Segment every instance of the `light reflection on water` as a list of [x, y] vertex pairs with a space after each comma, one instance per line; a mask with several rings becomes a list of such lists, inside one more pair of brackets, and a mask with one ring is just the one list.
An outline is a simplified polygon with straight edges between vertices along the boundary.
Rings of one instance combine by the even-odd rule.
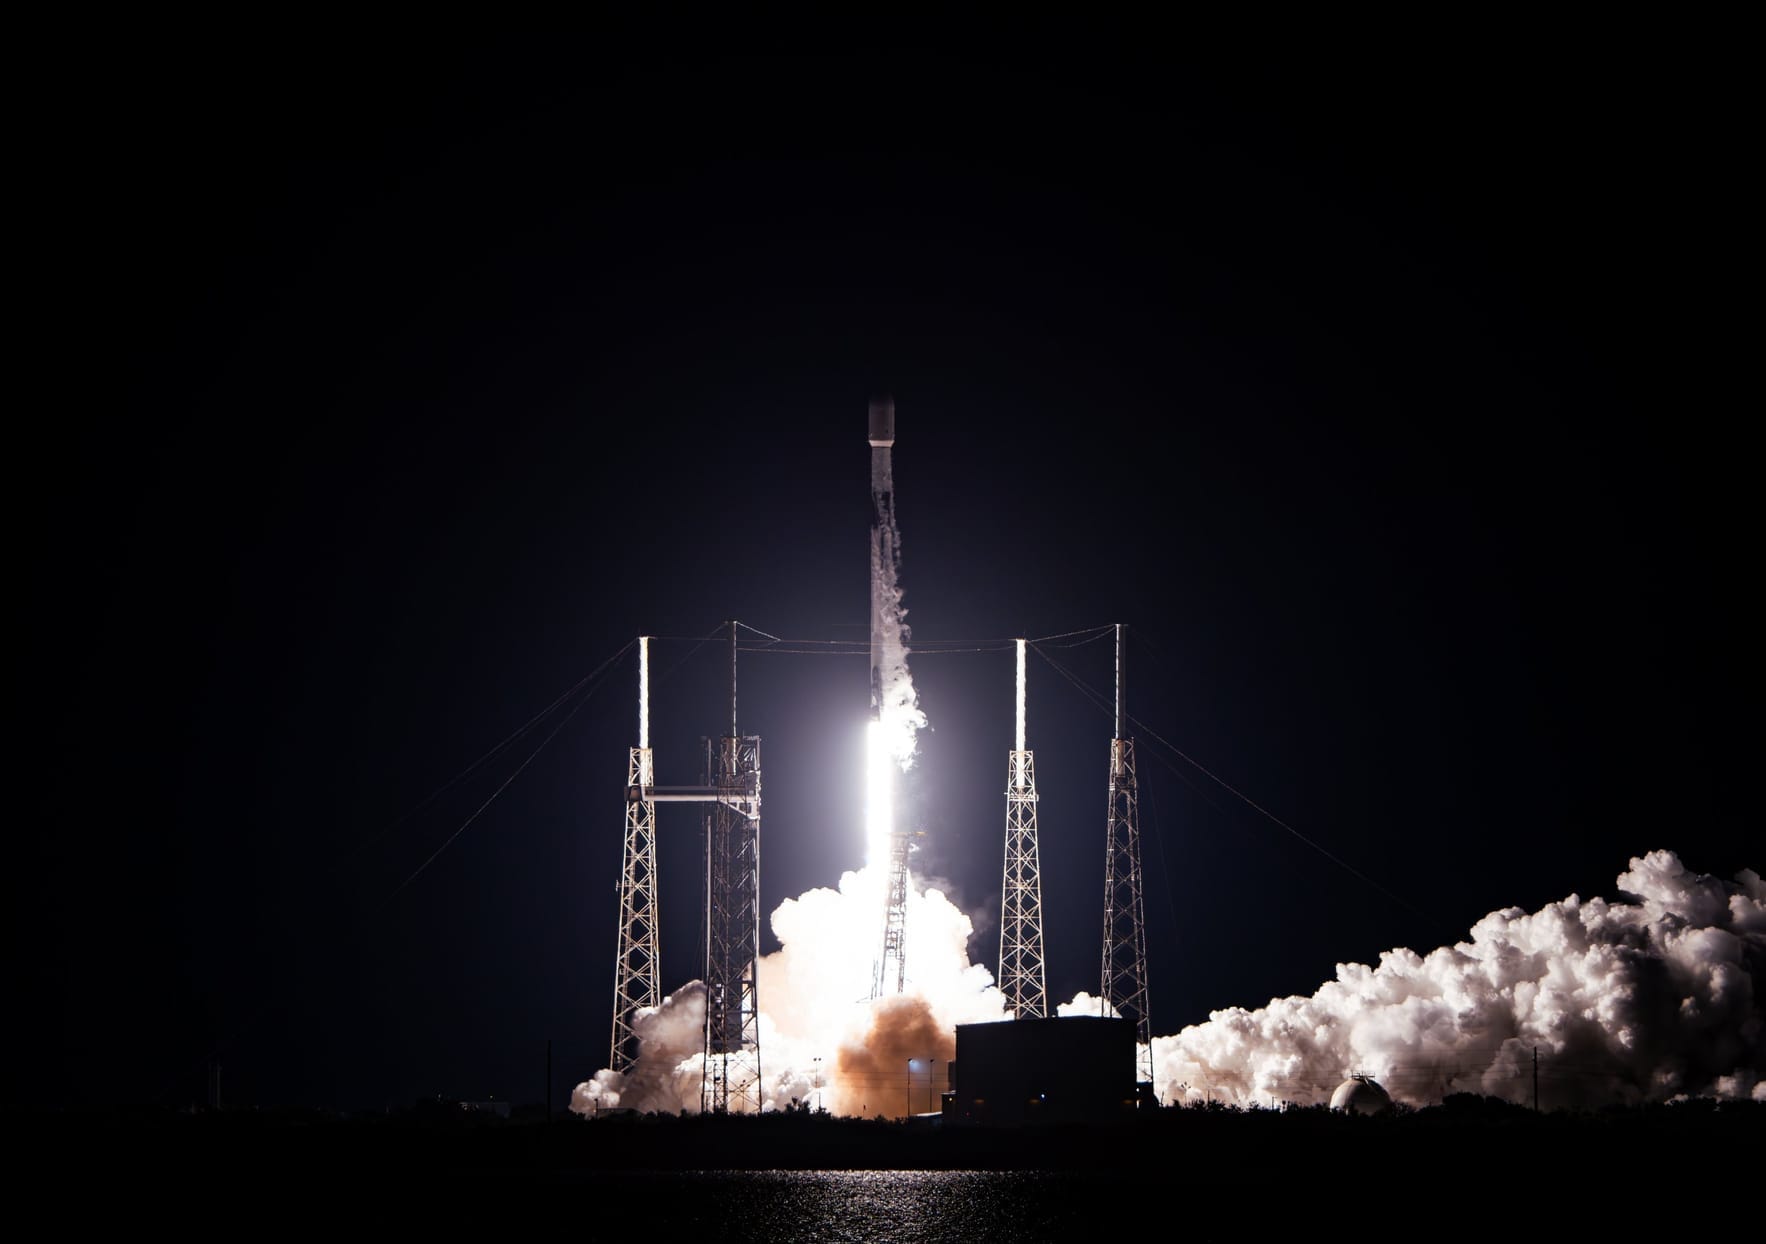
[[1063, 1238], [1121, 1221], [1124, 1195], [1133, 1196], [1131, 1180], [1093, 1172], [836, 1170], [795, 1171], [601, 1172], [577, 1183], [567, 1195], [587, 1194], [604, 1205], [616, 1200], [625, 1208], [626, 1221], [709, 1240], [831, 1241], [1019, 1241]]

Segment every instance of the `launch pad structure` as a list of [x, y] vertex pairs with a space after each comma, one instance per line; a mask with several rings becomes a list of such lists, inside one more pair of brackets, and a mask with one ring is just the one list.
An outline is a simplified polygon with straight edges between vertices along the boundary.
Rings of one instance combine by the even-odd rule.
[[875, 964], [871, 998], [876, 999], [888, 992], [891, 964], [894, 968], [894, 993], [905, 993], [906, 975], [906, 947], [905, 930], [906, 900], [909, 883], [909, 857], [915, 838], [924, 837], [924, 831], [898, 831], [891, 836], [884, 933], [882, 952]]
[[641, 1051], [635, 1024], [642, 1010], [661, 1005], [654, 805], [660, 801], [705, 804], [705, 1012], [701, 1106], [702, 1112], [759, 1112], [762, 1106], [756, 981], [759, 941], [760, 739], [740, 734], [736, 715], [737, 623], [729, 622], [731, 697], [730, 734], [706, 741], [702, 785], [656, 787], [652, 754], [648, 744], [648, 642], [640, 639], [640, 747], [632, 749], [628, 778], [610, 1070], [625, 1073], [635, 1067]]
[[[737, 712], [737, 627], [730, 621], [730, 714], [728, 735], [704, 740], [702, 780], [697, 786], [658, 786], [650, 747], [648, 637], [639, 639], [639, 738], [628, 759], [611, 1044], [608, 1067], [616, 1073], [631, 1073], [642, 1055], [639, 1021], [661, 1005], [655, 805], [678, 801], [704, 805], [704, 1019], [701, 1112], [758, 1113], [763, 1109], [756, 976], [759, 954], [760, 738], [739, 731]], [[1110, 752], [1100, 1013], [1130, 1019], [1136, 1028], [1138, 1079], [1149, 1088], [1152, 1078], [1140, 840], [1133, 740], [1123, 733], [1124, 628], [1116, 624], [1116, 725]], [[1015, 747], [1009, 757], [998, 984], [1012, 1019], [1044, 1019], [1048, 1016], [1034, 763], [1025, 732], [1025, 653], [1028, 640], [1018, 639]], [[882, 398], [871, 403], [868, 426], [876, 520], [871, 531], [871, 716], [879, 724], [886, 707], [886, 680], [907, 651], [882, 614], [883, 598], [893, 593], [898, 562], [890, 456], [894, 441], [894, 403]], [[890, 829], [882, 954], [874, 965], [872, 998], [906, 989], [908, 858], [915, 834]]]

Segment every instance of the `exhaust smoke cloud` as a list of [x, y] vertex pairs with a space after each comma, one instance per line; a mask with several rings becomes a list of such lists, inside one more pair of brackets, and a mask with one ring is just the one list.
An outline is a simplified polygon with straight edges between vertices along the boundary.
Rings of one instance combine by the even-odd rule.
[[1375, 966], [1347, 962], [1311, 996], [1278, 998], [1257, 1009], [1219, 1009], [1203, 1023], [1152, 1041], [1156, 1090], [1163, 1102], [1214, 1100], [1241, 1106], [1323, 1102], [1350, 1072], [1370, 1073], [1398, 1102], [1421, 1106], [1463, 1092], [1532, 1104], [1534, 1051], [1538, 1051], [1542, 1109], [1660, 1101], [1684, 1095], [1765, 1100], [1766, 887], [1751, 869], [1729, 882], [1689, 871], [1672, 851], [1660, 850], [1630, 861], [1613, 899], [1568, 897], [1530, 913], [1512, 907], [1493, 912], [1473, 925], [1468, 940], [1421, 955], [1404, 948], [1384, 952]]
[[[1005, 1003], [988, 970], [968, 958], [973, 922], [938, 889], [916, 878], [907, 895], [907, 924], [914, 932], [904, 993], [873, 999], [869, 996], [882, 871], [865, 869], [845, 873], [837, 888], [816, 888], [778, 905], [769, 922], [782, 947], [758, 960], [756, 979], [763, 1110], [814, 1104], [839, 1115], [898, 1116], [908, 1112], [910, 1080], [919, 1109], [929, 1100], [928, 1059], [943, 1069], [953, 1056], [957, 1024], [1001, 1020]], [[696, 1112], [700, 1105], [704, 1011], [704, 986], [698, 980], [674, 992], [659, 1007], [641, 1012], [634, 1025], [642, 1047], [635, 1069], [625, 1074], [604, 1069], [575, 1089], [571, 1108], [584, 1115], [614, 1107], [666, 1113]]]
[[[1351, 1071], [1373, 1075], [1397, 1102], [1421, 1107], [1463, 1091], [1531, 1104], [1533, 1051], [1540, 1060], [1540, 1105], [1547, 1110], [1699, 1096], [1766, 1099], [1766, 884], [1750, 869], [1728, 882], [1689, 870], [1665, 849], [1632, 860], [1611, 898], [1569, 896], [1531, 913], [1507, 907], [1478, 920], [1467, 940], [1423, 954], [1399, 947], [1370, 965], [1347, 963], [1311, 996], [1279, 998], [1255, 1009], [1227, 1008], [1173, 1035], [1153, 1037], [1156, 1094], [1167, 1104], [1214, 1100], [1241, 1107], [1323, 1103]], [[955, 1050], [955, 1025], [1005, 1019], [1005, 1006], [989, 969], [968, 959], [973, 922], [940, 891], [915, 878], [907, 902], [915, 940], [906, 993], [868, 999], [880, 878], [862, 869], [779, 905], [770, 919], [782, 949], [759, 960], [760, 1046], [765, 1109], [815, 1104], [841, 1115], [897, 1115], [933, 1107]], [[698, 1110], [704, 1006], [703, 986], [693, 981], [637, 1020], [643, 1055], [630, 1075], [602, 1071], [576, 1089], [571, 1108], [585, 1114], [615, 1106], [670, 1113]], [[1098, 1014], [1098, 1001], [1082, 991], [1057, 1014]]]

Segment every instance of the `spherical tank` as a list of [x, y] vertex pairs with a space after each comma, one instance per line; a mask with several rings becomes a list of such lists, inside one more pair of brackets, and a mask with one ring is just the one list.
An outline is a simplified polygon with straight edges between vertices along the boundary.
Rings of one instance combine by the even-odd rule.
[[1330, 1109], [1361, 1114], [1378, 1114], [1390, 1109], [1392, 1104], [1388, 1093], [1371, 1076], [1357, 1075], [1345, 1080], [1333, 1092], [1330, 1102]]

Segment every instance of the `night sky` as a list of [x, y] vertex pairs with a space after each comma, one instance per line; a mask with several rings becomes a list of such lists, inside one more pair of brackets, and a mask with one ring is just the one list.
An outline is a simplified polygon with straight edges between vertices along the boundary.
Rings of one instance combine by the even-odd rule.
[[[1746, 583], [1757, 575], [1752, 378], [1736, 379], [1760, 272], [1738, 46], [1718, 32], [1460, 32], [1409, 47], [1222, 44], [1130, 29], [943, 32], [936, 41], [839, 37], [811, 55], [755, 31], [662, 41], [613, 27], [569, 37], [244, 35], [221, 55], [194, 30], [144, 29], [43, 53], [41, 96], [20, 148], [25, 370], [48, 381], [14, 408], [15, 656], [22, 748], [15, 752], [14, 1098], [51, 1102], [198, 1102], [213, 1058], [232, 1102], [395, 1108], [425, 1096], [539, 1100], [551, 1041], [555, 1103], [607, 1061], [626, 749], [636, 742], [634, 653], [442, 795], [429, 798], [641, 634], [652, 634], [658, 780], [695, 782], [699, 738], [728, 728], [726, 618], [787, 639], [863, 639], [867, 624], [868, 400], [893, 395], [905, 603], [914, 640], [985, 650], [909, 657], [930, 727], [905, 798], [927, 841], [918, 861], [977, 922], [973, 959], [995, 968], [1015, 638], [1125, 623], [1141, 776], [1153, 1032], [1317, 987], [1340, 962], [1454, 942], [1486, 911], [1611, 892], [1631, 856], [1661, 847], [1718, 876], [1766, 863], [1751, 830], [1757, 681]], [[740, 724], [764, 740], [763, 909], [862, 862], [863, 657], [742, 654]], [[1029, 742], [1037, 757], [1050, 999], [1098, 989], [1109, 717], [1040, 655], [1031, 656]], [[662, 808], [663, 990], [698, 977], [697, 814]], [[1108, 693], [1109, 643], [1044, 648], [1079, 681]], [[1294, 830], [1261, 815], [1157, 741], [1179, 749]], [[522, 774], [438, 855], [433, 854], [529, 755]]]

